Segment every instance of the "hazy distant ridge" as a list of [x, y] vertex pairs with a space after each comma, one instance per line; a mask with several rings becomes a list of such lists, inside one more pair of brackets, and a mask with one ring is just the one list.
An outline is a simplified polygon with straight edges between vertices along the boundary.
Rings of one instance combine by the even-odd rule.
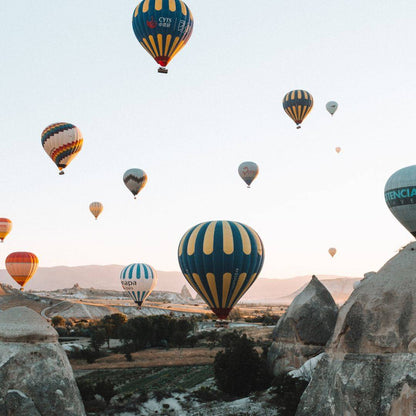
[[[53, 290], [73, 287], [76, 283], [85, 288], [93, 287], [97, 289], [120, 290], [119, 275], [124, 266], [118, 265], [88, 265], [71, 267], [63, 266], [44, 268], [39, 268], [35, 276], [26, 286], [27, 290]], [[253, 302], [264, 302], [288, 304], [311, 279], [311, 275], [283, 279], [271, 279], [259, 278], [242, 300]], [[333, 295], [337, 303], [343, 302], [352, 291], [354, 282], [360, 279], [328, 275], [318, 275], [318, 277]], [[174, 272], [158, 271], [158, 284], [156, 290], [161, 291], [175, 292], [179, 293], [185, 284], [190, 290], [194, 297], [195, 293], [190, 287], [180, 272]], [[0, 282], [10, 284], [17, 288], [18, 287], [5, 270], [0, 270]]]

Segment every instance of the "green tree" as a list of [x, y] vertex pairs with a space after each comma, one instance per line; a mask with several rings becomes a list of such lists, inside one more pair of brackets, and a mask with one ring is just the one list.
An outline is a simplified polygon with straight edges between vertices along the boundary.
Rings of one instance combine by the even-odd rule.
[[57, 315], [57, 316], [52, 317], [52, 325], [55, 327], [65, 327], [65, 319], [61, 316]]
[[100, 348], [103, 346], [106, 340], [106, 334], [105, 329], [101, 328], [96, 328], [94, 331], [93, 329], [90, 340], [90, 345], [94, 350], [94, 351], [98, 353]]
[[265, 368], [263, 361], [255, 349], [255, 343], [244, 334], [240, 336], [235, 332], [232, 341], [229, 337], [225, 350], [218, 353], [215, 358], [214, 365], [214, 370], [215, 378], [218, 388], [224, 392], [232, 395], [241, 397], [246, 396], [251, 392], [257, 390], [263, 383], [262, 377], [264, 377], [263, 368]]

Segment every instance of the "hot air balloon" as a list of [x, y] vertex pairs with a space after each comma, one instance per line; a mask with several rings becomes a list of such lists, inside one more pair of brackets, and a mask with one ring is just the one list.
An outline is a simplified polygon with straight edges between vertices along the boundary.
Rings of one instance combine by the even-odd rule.
[[332, 258], [333, 257], [334, 257], [337, 251], [336, 248], [329, 248], [329, 249], [328, 251]]
[[239, 165], [238, 172], [240, 176], [244, 181], [246, 183], [248, 188], [250, 188], [250, 186], [253, 181], [257, 176], [259, 171], [259, 169], [256, 163], [248, 161], [244, 162]]
[[264, 249], [261, 239], [253, 229], [241, 223], [230, 221], [210, 221], [195, 226], [186, 232], [179, 243], [178, 254], [179, 265], [186, 279], [212, 310], [219, 319], [225, 320], [233, 307], [256, 280], [262, 268], [264, 259]]
[[156, 285], [157, 281], [157, 275], [155, 270], [149, 265], [142, 263], [138, 263], [134, 264], [131, 264], [125, 267], [121, 272], [120, 276], [121, 284], [124, 290], [127, 291], [132, 300], [138, 305], [138, 309], [141, 309], [142, 304], [152, 291]]
[[384, 194], [386, 203], [392, 213], [401, 224], [416, 238], [416, 165], [412, 165], [401, 169], [394, 173], [388, 180], [385, 186]]
[[38, 266], [38, 259], [36, 255], [32, 253], [28, 252], [15, 252], [8, 255], [5, 262], [6, 264], [6, 268], [11, 277], [21, 286], [21, 291], [23, 291], [26, 283], [32, 278], [36, 271]]
[[127, 188], [131, 191], [134, 196], [134, 199], [136, 199], [137, 194], [143, 189], [147, 182], [147, 176], [145, 172], [141, 169], [137, 169], [133, 168], [128, 170], [124, 173], [123, 180]]
[[306, 91], [302, 90], [293, 90], [286, 94], [283, 100], [283, 107], [285, 111], [289, 116], [296, 124], [298, 129], [302, 127], [300, 125], [311, 110], [313, 106], [313, 98], [311, 94]]
[[0, 241], [3, 242], [5, 237], [9, 234], [12, 229], [12, 221], [6, 218], [0, 218]]
[[338, 103], [334, 101], [330, 101], [326, 104], [326, 108], [329, 113], [330, 113], [332, 117], [333, 115], [336, 111], [338, 107]]
[[100, 202], [92, 202], [89, 206], [90, 211], [94, 216], [96, 220], [103, 210], [103, 204]]
[[41, 140], [42, 145], [45, 151], [57, 166], [59, 170], [60, 175], [64, 174], [63, 168], [64, 170], [81, 150], [83, 143], [83, 139], [81, 131], [73, 124], [61, 122], [52, 124], [45, 128], [42, 133]]
[[161, 66], [157, 72], [168, 73], [166, 67], [171, 60], [185, 45], [191, 36], [193, 29], [193, 17], [191, 12], [187, 5], [181, 0], [143, 0], [134, 10], [132, 22], [134, 32], [137, 39], [141, 45], [155, 60]]
[[340, 153], [341, 151], [341, 147], [336, 147], [335, 149], [337, 153]]

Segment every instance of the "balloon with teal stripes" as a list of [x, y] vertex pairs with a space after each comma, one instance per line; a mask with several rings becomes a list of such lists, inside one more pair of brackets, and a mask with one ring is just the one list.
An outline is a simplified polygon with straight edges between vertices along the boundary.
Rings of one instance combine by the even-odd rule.
[[137, 304], [140, 310], [143, 303], [155, 287], [157, 280], [157, 275], [155, 270], [150, 265], [142, 263], [135, 263], [127, 266], [121, 271], [120, 276], [121, 285], [125, 291], [127, 291], [132, 300]]

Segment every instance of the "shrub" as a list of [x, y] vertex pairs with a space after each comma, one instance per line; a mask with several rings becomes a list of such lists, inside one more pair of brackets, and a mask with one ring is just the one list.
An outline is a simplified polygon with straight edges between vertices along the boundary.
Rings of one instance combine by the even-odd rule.
[[307, 381], [300, 379], [294, 378], [287, 374], [285, 374], [275, 378], [272, 383], [275, 387], [272, 391], [273, 396], [269, 402], [277, 407], [286, 416], [294, 416], [296, 412], [301, 396], [308, 385]]
[[214, 401], [218, 399], [218, 391], [208, 387], [202, 387], [197, 390], [193, 392], [193, 396], [201, 402], [209, 402]]
[[254, 347], [254, 342], [245, 335], [240, 335], [235, 332], [227, 335], [227, 337], [223, 337], [223, 341], [226, 345], [225, 350], [218, 353], [215, 358], [214, 365], [214, 373], [217, 386], [225, 393], [240, 397], [248, 395], [250, 392], [264, 388], [268, 386], [270, 378], [267, 374], [265, 359], [258, 354]]

